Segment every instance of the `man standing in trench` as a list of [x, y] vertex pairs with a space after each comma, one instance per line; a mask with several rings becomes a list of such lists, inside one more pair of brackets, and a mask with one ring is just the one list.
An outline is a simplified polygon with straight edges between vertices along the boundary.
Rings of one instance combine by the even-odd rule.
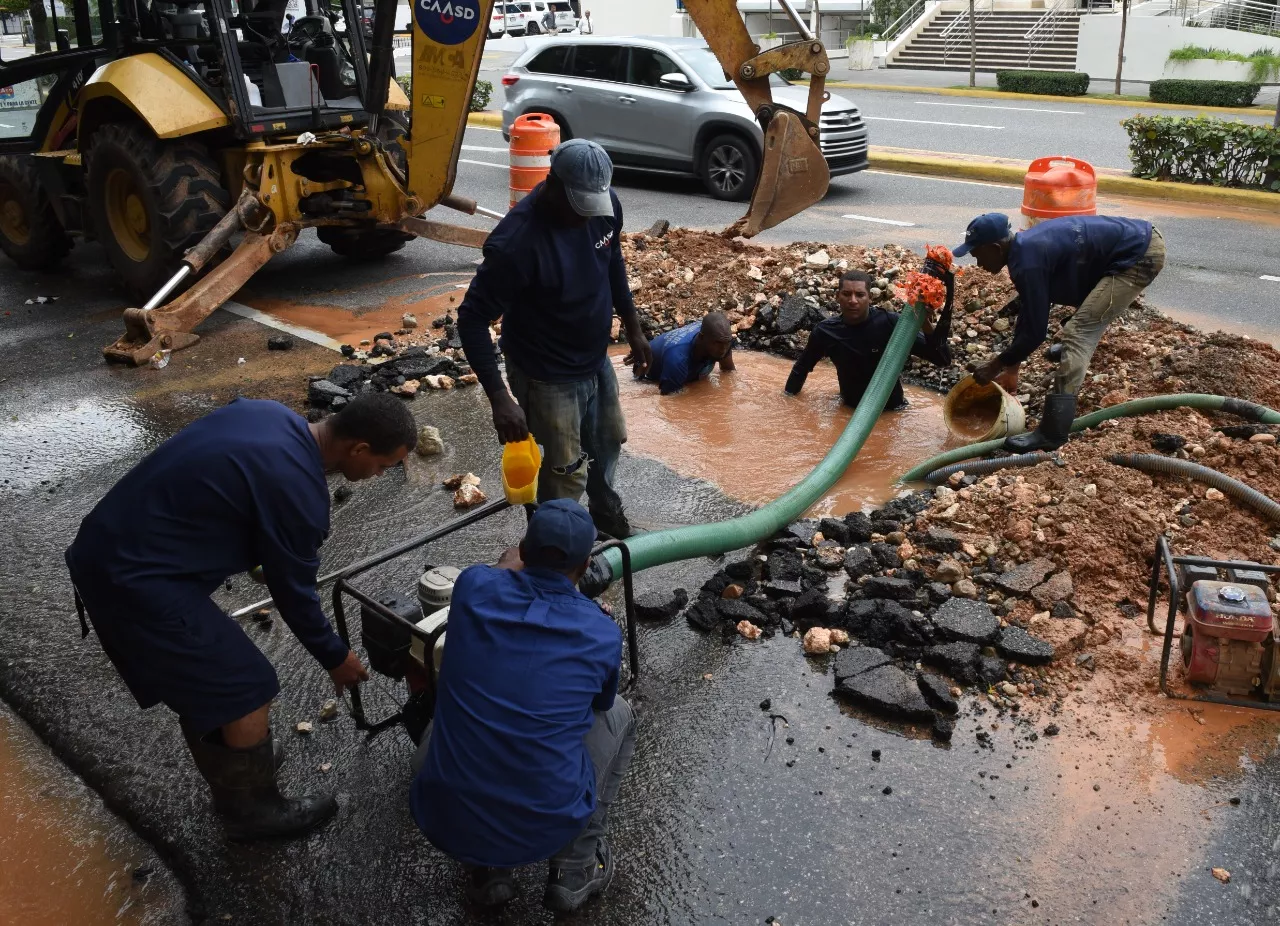
[[1014, 338], [1002, 353], [978, 367], [973, 376], [982, 385], [1016, 370], [1046, 337], [1051, 303], [1079, 307], [1063, 328], [1061, 346], [1052, 348], [1058, 364], [1052, 393], [1046, 396], [1042, 416], [1035, 431], [1005, 438], [1004, 448], [1015, 453], [1057, 449], [1067, 441], [1077, 408], [1077, 396], [1099, 341], [1109, 324], [1127, 311], [1140, 293], [1154, 280], [1164, 266], [1166, 253], [1163, 237], [1148, 221], [1108, 216], [1070, 216], [1045, 221], [1015, 235], [1005, 214], [989, 213], [975, 218], [968, 226], [964, 243], [953, 252], [957, 258], [971, 253], [980, 267], [994, 274], [1006, 267], [1019, 296]]
[[282, 619], [329, 675], [338, 692], [368, 678], [366, 668], [330, 627], [316, 594], [318, 552], [329, 531], [330, 507], [326, 473], [340, 472], [351, 481], [371, 478], [402, 461], [417, 442], [414, 420], [400, 399], [383, 393], [357, 397], [336, 414], [313, 425], [277, 402], [239, 399], [184, 428], [126, 474], [88, 514], [66, 556], [83, 622], [86, 611], [107, 654], [142, 709], [162, 702], [178, 714], [184, 737], [232, 840], [297, 835], [327, 820], [338, 808], [333, 796], [286, 798], [276, 787], [277, 756], [269, 723], [269, 708], [280, 687], [274, 668], [237, 623], [208, 598], [230, 576], [260, 567]]
[[[613, 165], [602, 147], [586, 139], [571, 139], [552, 151], [548, 178], [510, 211], [489, 234], [482, 263], [459, 309], [458, 328], [466, 355], [491, 403], [495, 428], [502, 443], [522, 440], [531, 432], [544, 449], [537, 501], [566, 498], [578, 501], [586, 491], [592, 520], [600, 531], [617, 538], [630, 536], [630, 527], [614, 483], [615, 468], [626, 436], [616, 377], [607, 353], [615, 310], [626, 332], [636, 376], [644, 375], [651, 361], [651, 349], [643, 333], [627, 281], [621, 249], [623, 218], [620, 202], [610, 187]], [[509, 392], [501, 374], [488, 326], [500, 318]]]

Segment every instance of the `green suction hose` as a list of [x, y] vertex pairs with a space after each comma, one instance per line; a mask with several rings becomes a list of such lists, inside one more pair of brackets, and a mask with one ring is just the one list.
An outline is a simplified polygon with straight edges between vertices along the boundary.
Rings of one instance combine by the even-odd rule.
[[[683, 527], [639, 535], [627, 541], [633, 570], [637, 571], [675, 561], [719, 554], [749, 546], [775, 533], [817, 502], [845, 471], [857, 455], [878, 419], [908, 357], [922, 324], [923, 312], [916, 306], [903, 310], [869, 385], [840, 437], [820, 463], [801, 481], [780, 497], [756, 510], [728, 521]], [[596, 558], [580, 586], [586, 594], [597, 593], [621, 575], [621, 554], [612, 548]]]
[[[1073, 422], [1071, 430], [1075, 432], [1093, 428], [1107, 420], [1178, 408], [1192, 408], [1204, 411], [1221, 411], [1263, 424], [1280, 424], [1280, 412], [1252, 402], [1217, 395], [1185, 393], [1146, 397], [1111, 406], [1080, 417]], [[923, 480], [930, 473], [938, 468], [994, 452], [1003, 446], [1004, 438], [969, 445], [944, 452], [916, 466], [901, 476], [899, 482], [914, 482]]]

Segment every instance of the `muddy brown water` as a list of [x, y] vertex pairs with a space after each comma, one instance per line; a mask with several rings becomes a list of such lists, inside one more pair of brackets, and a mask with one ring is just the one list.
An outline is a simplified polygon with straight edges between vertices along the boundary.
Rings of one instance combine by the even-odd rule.
[[978, 440], [988, 433], [998, 418], [1002, 409], [1002, 396], [997, 392], [986, 394], [980, 394], [962, 403], [958, 401], [952, 410], [950, 418], [951, 430], [957, 437], [970, 441]]
[[172, 874], [159, 863], [152, 850], [133, 835], [126, 825], [104, 809], [96, 795], [58, 763], [30, 729], [0, 705], [0, 922], [33, 926], [107, 926], [144, 926], [185, 922], [183, 894]]
[[[800, 395], [793, 398], [782, 393], [792, 363], [786, 359], [755, 352], [735, 353], [735, 372], [716, 372], [675, 395], [661, 396], [656, 384], [637, 382], [621, 360], [626, 348], [611, 351], [627, 423], [629, 451], [662, 462], [680, 474], [709, 481], [734, 498], [756, 505], [771, 501], [803, 479], [831, 449], [853, 413], [841, 402], [834, 368], [824, 361], [809, 377]], [[941, 414], [943, 395], [907, 385], [908, 410], [883, 414], [856, 459], [827, 494], [809, 510], [814, 515], [840, 514], [880, 504], [894, 496], [896, 476], [945, 447], [949, 438]]]

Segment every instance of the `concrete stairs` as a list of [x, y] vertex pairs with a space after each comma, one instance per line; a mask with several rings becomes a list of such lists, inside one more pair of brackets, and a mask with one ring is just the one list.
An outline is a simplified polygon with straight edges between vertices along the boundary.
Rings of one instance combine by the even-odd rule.
[[[1043, 10], [996, 10], [991, 12], [979, 12], [975, 19], [976, 69], [985, 72], [1009, 69], [1074, 70], [1079, 36], [1079, 15], [1073, 11], [1060, 11], [1056, 31], [1038, 42], [1034, 52], [1025, 37], [1044, 14]], [[940, 11], [929, 24], [897, 53], [886, 67], [937, 70], [967, 70], [969, 66], [969, 47], [967, 14]], [[963, 19], [963, 24], [947, 38], [943, 36], [949, 26]]]

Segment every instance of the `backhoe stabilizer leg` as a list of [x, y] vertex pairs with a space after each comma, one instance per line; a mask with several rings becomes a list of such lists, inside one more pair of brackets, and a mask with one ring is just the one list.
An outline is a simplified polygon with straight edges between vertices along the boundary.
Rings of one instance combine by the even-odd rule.
[[482, 249], [487, 239], [489, 233], [484, 230], [438, 222], [417, 217], [405, 217], [395, 227], [404, 232], [416, 236], [454, 245]]
[[248, 232], [230, 256], [175, 300], [162, 308], [131, 308], [124, 311], [125, 334], [102, 351], [106, 360], [137, 366], [145, 365], [157, 351], [186, 349], [200, 340], [192, 330], [228, 299], [272, 257], [292, 245], [297, 238], [297, 227], [281, 224], [269, 233]]

